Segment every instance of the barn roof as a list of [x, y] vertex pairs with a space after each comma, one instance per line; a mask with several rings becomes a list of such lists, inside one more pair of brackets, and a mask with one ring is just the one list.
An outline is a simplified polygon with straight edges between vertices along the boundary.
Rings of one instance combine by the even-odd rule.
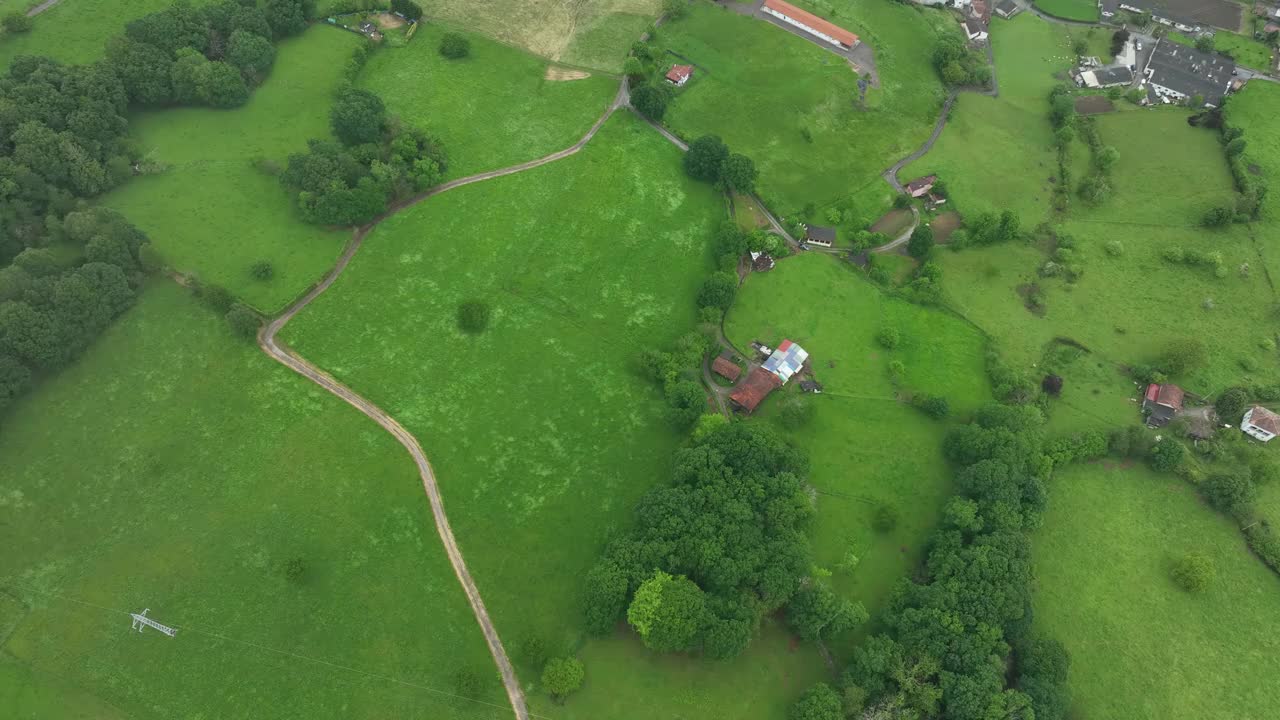
[[741, 369], [738, 365], [722, 355], [715, 358], [711, 366], [712, 370], [723, 377], [731, 381], [736, 381], [741, 373]]
[[692, 75], [693, 67], [689, 65], [674, 65], [666, 75], [666, 79], [676, 83], [682, 82]]
[[835, 39], [846, 45], [852, 46], [858, 44], [858, 35], [782, 0], [765, 0], [764, 7], [782, 14], [808, 27], [818, 31]]
[[931, 187], [937, 182], [937, 175], [930, 175], [918, 178], [907, 183], [906, 188], [909, 192], [913, 192]]
[[1271, 433], [1280, 435], [1280, 416], [1264, 407], [1260, 406], [1253, 406], [1249, 412], [1250, 416], [1249, 423], [1255, 426]]
[[730, 395], [731, 400], [747, 412], [753, 412], [760, 402], [782, 383], [776, 375], [757, 367], [752, 369], [743, 385]]

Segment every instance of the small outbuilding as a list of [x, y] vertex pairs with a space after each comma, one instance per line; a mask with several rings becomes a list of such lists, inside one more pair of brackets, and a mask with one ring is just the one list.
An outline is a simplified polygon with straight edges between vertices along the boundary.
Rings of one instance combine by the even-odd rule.
[[721, 354], [711, 363], [711, 368], [715, 373], [732, 382], [736, 382], [741, 374], [741, 368], [726, 354]]
[[1280, 433], [1280, 416], [1264, 407], [1260, 406], [1252, 406], [1243, 416], [1240, 427], [1243, 432], [1263, 442], [1268, 442]]
[[807, 380], [802, 380], [799, 385], [802, 392], [817, 394], [822, 394], [822, 386], [814, 380], [809, 379]]
[[763, 369], [777, 376], [781, 384], [785, 384], [793, 375], [801, 372], [808, 360], [809, 355], [800, 345], [785, 339], [763, 364]]
[[812, 225], [805, 225], [805, 243], [830, 248], [835, 242], [837, 233], [836, 228]]
[[938, 179], [936, 175], [928, 175], [908, 182], [905, 187], [906, 191], [911, 197], [916, 198], [922, 197], [930, 192], [936, 183]]
[[783, 385], [778, 377], [760, 367], [755, 367], [748, 375], [744, 383], [730, 395], [730, 399], [736, 407], [749, 414], [775, 389]]
[[1163, 427], [1183, 411], [1185, 392], [1179, 386], [1172, 384], [1153, 384], [1148, 385], [1142, 405], [1142, 410], [1147, 416], [1147, 424], [1154, 427]]
[[967, 18], [963, 24], [968, 39], [972, 42], [985, 42], [988, 38], [988, 33], [986, 28], [981, 21], [975, 18]]
[[684, 86], [693, 74], [693, 67], [689, 65], [674, 65], [668, 72], [665, 77], [668, 82], [678, 87]]
[[1002, 0], [994, 7], [994, 12], [1001, 17], [1006, 19], [1010, 19], [1021, 11], [1021, 7], [1013, 0]]

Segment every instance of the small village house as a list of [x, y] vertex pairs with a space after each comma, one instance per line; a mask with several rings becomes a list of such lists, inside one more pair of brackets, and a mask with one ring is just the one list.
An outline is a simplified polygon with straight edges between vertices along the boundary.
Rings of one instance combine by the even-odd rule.
[[1244, 415], [1241, 422], [1240, 429], [1247, 434], [1263, 442], [1268, 442], [1280, 433], [1280, 415], [1260, 406], [1252, 406]]
[[911, 197], [916, 198], [922, 197], [930, 192], [936, 183], [938, 179], [936, 175], [928, 175], [908, 182], [905, 187], [907, 192]]
[[732, 382], [736, 382], [741, 374], [741, 368], [725, 353], [716, 357], [711, 366], [711, 368], [715, 373]]
[[836, 229], [831, 227], [818, 226], [814, 225], [805, 225], [805, 243], [829, 248], [832, 247], [836, 239]]
[[851, 49], [860, 43], [857, 35], [815, 15], [782, 0], [765, 0], [761, 11], [836, 46], [845, 49]]
[[986, 28], [978, 18], [966, 18], [963, 23], [966, 35], [971, 42], [985, 42], [988, 38], [988, 33]]
[[1153, 384], [1148, 385], [1142, 404], [1142, 412], [1147, 415], [1147, 424], [1154, 427], [1163, 427], [1183, 411], [1183, 406], [1185, 393], [1179, 386], [1171, 384]]
[[683, 87], [688, 81], [692, 75], [693, 67], [689, 65], [674, 65], [668, 72], [665, 77], [668, 82], [678, 87]]
[[776, 375], [757, 366], [751, 370], [743, 384], [730, 395], [730, 400], [736, 407], [749, 414], [775, 389], [783, 384]]

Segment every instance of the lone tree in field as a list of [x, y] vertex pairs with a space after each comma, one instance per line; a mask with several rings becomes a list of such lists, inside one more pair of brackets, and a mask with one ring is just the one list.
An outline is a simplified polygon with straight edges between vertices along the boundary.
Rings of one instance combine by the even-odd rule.
[[467, 57], [470, 51], [470, 41], [464, 36], [455, 32], [448, 32], [443, 35], [440, 42], [439, 49], [440, 54], [445, 57], [451, 59], [459, 59]]
[[6, 32], [15, 34], [29, 32], [32, 28], [33, 24], [33, 20], [21, 11], [15, 11], [6, 14], [0, 22]]
[[758, 176], [758, 171], [751, 159], [743, 154], [733, 153], [726, 158], [722, 164], [720, 172], [719, 182], [724, 189], [742, 193], [751, 193], [754, 189], [754, 184]]
[[1215, 568], [1211, 560], [1206, 556], [1200, 553], [1191, 553], [1176, 562], [1171, 572], [1171, 577], [1178, 586], [1187, 592], [1198, 593], [1204, 591], [1212, 582], [1216, 574]]
[[246, 339], [251, 339], [256, 336], [261, 326], [261, 319], [257, 313], [247, 306], [241, 303], [234, 303], [226, 313], [225, 318], [235, 334]]
[[695, 179], [711, 182], [718, 180], [722, 164], [729, 158], [729, 149], [718, 135], [704, 135], [695, 140], [690, 144], [688, 152], [683, 155], [682, 162], [686, 174]]
[[1050, 374], [1045, 376], [1042, 382], [1042, 390], [1048, 395], [1056, 397], [1060, 395], [1063, 385], [1063, 380], [1059, 375]]
[[1186, 338], [1173, 341], [1167, 344], [1159, 360], [1159, 367], [1170, 375], [1180, 375], [1200, 369], [1204, 366], [1208, 358], [1207, 350], [1203, 342], [1194, 338]]
[[916, 259], [921, 260], [929, 256], [934, 246], [934, 237], [931, 228], [926, 225], [921, 224], [915, 228], [910, 237], [907, 248], [909, 254]]
[[631, 103], [639, 113], [653, 121], [661, 121], [664, 115], [672, 93], [667, 87], [662, 85], [646, 84], [633, 89], [631, 93]]
[[335, 136], [346, 145], [355, 145], [378, 142], [381, 138], [386, 119], [386, 108], [381, 98], [371, 92], [354, 88], [346, 88], [339, 92], [330, 113], [330, 123]]
[[542, 684], [545, 691], [557, 702], [563, 702], [564, 698], [581, 687], [585, 674], [583, 664], [576, 658], [554, 658], [547, 662], [542, 673]]
[[466, 301], [458, 307], [457, 322], [459, 329], [469, 334], [479, 334], [487, 328], [491, 315], [491, 309], [488, 304], [478, 300]]
[[286, 580], [292, 584], [301, 584], [305, 578], [306, 572], [306, 567], [304, 561], [300, 558], [294, 557], [285, 562], [283, 569]]
[[1233, 387], [1222, 392], [1216, 400], [1214, 406], [1219, 418], [1228, 421], [1241, 417], [1249, 398], [1248, 392], [1245, 388]]

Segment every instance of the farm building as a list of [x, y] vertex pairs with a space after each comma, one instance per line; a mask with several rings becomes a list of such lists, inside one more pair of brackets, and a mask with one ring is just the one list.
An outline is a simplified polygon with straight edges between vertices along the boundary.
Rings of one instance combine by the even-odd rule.
[[974, 18], [966, 18], [963, 23], [966, 35], [971, 42], [983, 42], [987, 40], [988, 36], [986, 28], [982, 23], [980, 19]]
[[752, 251], [750, 255], [753, 270], [757, 272], [765, 272], [773, 269], [775, 265], [774, 259], [767, 253]]
[[690, 78], [693, 71], [693, 67], [689, 65], [674, 65], [668, 72], [665, 77], [668, 82], [678, 87], [684, 86]]
[[1142, 404], [1142, 412], [1147, 415], [1147, 424], [1151, 426], [1162, 427], [1183, 411], [1183, 405], [1185, 393], [1179, 386], [1171, 384], [1153, 384], [1148, 385]]
[[1021, 7], [1013, 0], [1003, 0], [994, 7], [994, 13], [1005, 19], [1010, 19], [1021, 11]]
[[710, 368], [717, 374], [734, 383], [741, 376], [741, 368], [726, 354], [721, 354], [715, 358]]
[[851, 49], [859, 44], [858, 36], [830, 22], [781, 0], [765, 0], [762, 11], [823, 40], [844, 49]]
[[729, 396], [734, 405], [747, 413], [753, 412], [760, 403], [775, 389], [782, 385], [780, 379], [774, 374], [756, 366], [748, 375], [744, 383]]
[[808, 244], [818, 245], [824, 247], [832, 247], [836, 239], [836, 229], [831, 227], [818, 226], [814, 225], [806, 225], [804, 241]]
[[936, 183], [938, 179], [936, 175], [928, 175], [911, 181], [906, 184], [905, 188], [907, 192], [911, 197], [916, 198], [922, 197], [930, 192]]
[[1126, 86], [1132, 84], [1135, 75], [1128, 67], [1117, 66], [1094, 70], [1079, 70], [1076, 76], [1077, 86], [1089, 88], [1106, 88], [1116, 86]]
[[1223, 97], [1229, 92], [1236, 69], [1233, 60], [1217, 53], [1204, 53], [1197, 49], [1162, 40], [1157, 41], [1143, 73], [1149, 83], [1148, 100], [1153, 104], [1178, 102], [1194, 96], [1203, 97], [1205, 107], [1215, 108], [1221, 105]]
[[1268, 442], [1280, 433], [1280, 415], [1260, 406], [1254, 406], [1244, 413], [1240, 427], [1243, 432], [1263, 442]]
[[806, 393], [821, 394], [822, 392], [822, 386], [814, 380], [801, 380], [800, 385], [801, 391]]
[[803, 369], [808, 360], [808, 353], [799, 345], [789, 340], [784, 340], [763, 364], [763, 369], [777, 377], [781, 384], [785, 384], [791, 377]]

